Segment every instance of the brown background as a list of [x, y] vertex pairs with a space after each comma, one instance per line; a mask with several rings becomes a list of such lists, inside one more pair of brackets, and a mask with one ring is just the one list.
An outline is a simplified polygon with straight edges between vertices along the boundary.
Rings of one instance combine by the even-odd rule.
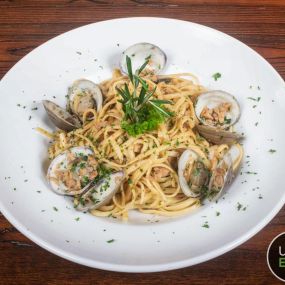
[[[23, 56], [36, 47], [52, 37], [82, 25], [107, 19], [131, 16], [152, 16], [169, 17], [187, 20], [210, 26], [227, 33], [244, 42], [265, 57], [285, 79], [285, 0], [223, 0], [217, 1], [203, 0], [145, 0], [128, 0], [118, 1], [106, 0], [26, 1], [0, 0], [0, 78]], [[0, 214], [0, 284], [174, 284], [278, 284], [282, 283], [272, 276], [266, 264], [266, 250], [271, 240], [285, 229], [284, 224], [285, 209], [283, 209], [260, 233], [238, 248], [220, 257], [205, 263], [184, 269], [161, 273], [145, 274], [124, 274], [92, 269], [75, 264], [55, 256], [40, 248], [22, 235]]]

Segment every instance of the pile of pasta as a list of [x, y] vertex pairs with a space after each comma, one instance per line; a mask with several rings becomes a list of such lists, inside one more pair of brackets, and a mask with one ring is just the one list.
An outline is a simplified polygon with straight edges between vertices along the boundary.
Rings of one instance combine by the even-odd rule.
[[83, 116], [83, 127], [69, 132], [61, 131], [51, 134], [53, 142], [49, 148], [49, 157], [52, 159], [65, 150], [75, 146], [88, 146], [93, 150], [98, 161], [114, 171], [121, 170], [125, 172], [126, 178], [120, 189], [110, 203], [95, 210], [90, 210], [94, 216], [110, 216], [123, 219], [128, 219], [129, 211], [135, 209], [144, 213], [166, 216], [175, 216], [184, 214], [197, 208], [201, 203], [199, 199], [185, 196], [181, 190], [178, 179], [177, 164], [179, 156], [185, 149], [190, 148], [200, 155], [205, 165], [210, 170], [214, 168], [219, 160], [228, 149], [228, 145], [212, 145], [199, 135], [195, 129], [198, 120], [195, 115], [194, 104], [197, 96], [206, 90], [194, 75], [188, 73], [143, 77], [152, 91], [156, 85], [156, 90], [153, 96], [159, 99], [171, 100], [174, 104], [166, 106], [176, 114], [161, 124], [157, 130], [142, 134], [136, 137], [129, 136], [120, 126], [124, 116], [116, 87], [122, 87], [126, 82], [130, 90], [134, 88], [127, 77], [121, 74], [119, 70], [114, 70], [112, 78], [101, 83], [100, 85], [104, 98], [103, 106], [98, 113], [93, 109], [87, 110]]

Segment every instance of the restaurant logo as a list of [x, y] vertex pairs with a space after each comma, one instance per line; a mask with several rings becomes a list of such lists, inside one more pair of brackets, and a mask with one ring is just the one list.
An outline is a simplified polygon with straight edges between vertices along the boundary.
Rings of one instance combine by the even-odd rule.
[[280, 280], [284, 282], [285, 282], [285, 232], [284, 232], [275, 237], [268, 247], [267, 256], [267, 262], [270, 269], [273, 274]]

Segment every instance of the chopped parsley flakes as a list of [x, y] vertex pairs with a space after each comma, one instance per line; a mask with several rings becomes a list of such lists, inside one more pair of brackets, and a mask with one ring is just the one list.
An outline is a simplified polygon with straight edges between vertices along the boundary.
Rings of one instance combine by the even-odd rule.
[[238, 202], [237, 206], [237, 210], [240, 211], [243, 206], [243, 205]]
[[247, 207], [242, 205], [242, 204], [238, 202], [237, 205], [237, 210], [240, 211], [240, 210], [244, 211], [248, 208]]
[[247, 174], [251, 174], [255, 175], [259, 174], [256, 172], [248, 171], [244, 172]]
[[89, 177], [87, 176], [83, 176], [81, 182], [81, 186], [83, 187], [87, 186], [90, 181]]
[[257, 102], [259, 102], [261, 98], [262, 97], [253, 98], [255, 97], [248, 97], [246, 98]]
[[208, 223], [208, 221], [206, 221], [202, 226], [202, 227], [207, 228], [209, 228], [210, 227]]
[[277, 151], [274, 149], [270, 149], [269, 152], [273, 154], [274, 153]]
[[218, 72], [212, 75], [212, 76], [216, 82], [220, 77], [221, 79], [221, 73]]
[[110, 240], [108, 240], [107, 243], [112, 243], [116, 240], [112, 239]]
[[231, 119], [230, 118], [226, 118], [225, 116], [224, 120], [225, 124], [230, 124], [231, 123]]

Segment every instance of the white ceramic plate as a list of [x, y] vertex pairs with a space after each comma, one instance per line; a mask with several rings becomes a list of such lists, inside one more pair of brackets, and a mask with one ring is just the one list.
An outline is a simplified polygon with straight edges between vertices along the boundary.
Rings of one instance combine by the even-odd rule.
[[[0, 209], [7, 219], [25, 235], [42, 247], [62, 257], [88, 266], [115, 271], [140, 272], [163, 271], [192, 265], [208, 260], [224, 253], [246, 241], [266, 225], [282, 207], [285, 197], [283, 178], [285, 173], [285, 136], [283, 124], [285, 120], [285, 84], [276, 71], [260, 56], [248, 47], [230, 36], [204, 26], [182, 21], [157, 18], [130, 18], [101, 22], [82, 27], [55, 38], [36, 49], [25, 57], [10, 70], [2, 80], [0, 86], [0, 155], [1, 159], [0, 176]], [[75, 79], [85, 77], [97, 82], [110, 76], [112, 68], [118, 65], [118, 57], [125, 48], [137, 42], [151, 42], [161, 47], [168, 55], [168, 65], [165, 73], [184, 71], [194, 72], [200, 79], [202, 84], [211, 89], [222, 89], [235, 95], [240, 102], [242, 113], [239, 128], [247, 135], [244, 142], [245, 154], [242, 172], [234, 182], [228, 194], [216, 204], [207, 205], [192, 214], [170, 220], [163, 220], [157, 217], [134, 215], [129, 223], [124, 223], [111, 218], [102, 219], [78, 212], [73, 209], [69, 200], [50, 191], [45, 180], [45, 175], [48, 141], [33, 129], [39, 126], [52, 130], [52, 126], [48, 120], [41, 104], [41, 99], [50, 99], [64, 105], [67, 88]], [[211, 76], [218, 71], [223, 76], [216, 82]], [[255, 98], [258, 102], [247, 97]], [[207, 223], [209, 228], [203, 227]], [[106, 242], [115, 239], [112, 243]]]

